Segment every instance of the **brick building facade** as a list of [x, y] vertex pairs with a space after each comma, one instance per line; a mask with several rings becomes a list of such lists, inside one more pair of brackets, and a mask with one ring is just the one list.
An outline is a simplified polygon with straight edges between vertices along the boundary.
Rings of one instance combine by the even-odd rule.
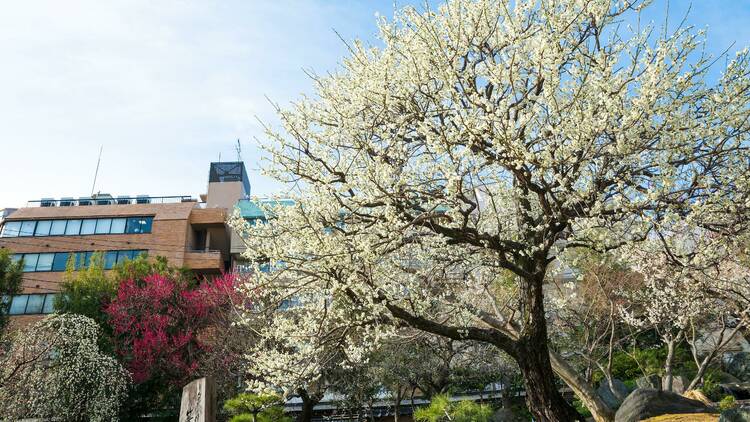
[[114, 197], [104, 194], [95, 195], [89, 198], [46, 199], [29, 202], [29, 206], [15, 210], [0, 221], [0, 248], [11, 250], [14, 258], [24, 262], [23, 294], [4, 300], [11, 300], [10, 314], [17, 323], [36, 318], [52, 311], [52, 301], [59, 290], [67, 263], [72, 259], [78, 269], [85, 267], [92, 253], [100, 252], [104, 255], [105, 269], [109, 269], [118, 262], [143, 254], [166, 257], [171, 264], [191, 268], [198, 277], [219, 273], [231, 268], [230, 229], [226, 224], [227, 216], [238, 201], [248, 196], [250, 187], [244, 165], [240, 162], [211, 163], [207, 193], [199, 200], [186, 196], [155, 197], [142, 195], [135, 197]]

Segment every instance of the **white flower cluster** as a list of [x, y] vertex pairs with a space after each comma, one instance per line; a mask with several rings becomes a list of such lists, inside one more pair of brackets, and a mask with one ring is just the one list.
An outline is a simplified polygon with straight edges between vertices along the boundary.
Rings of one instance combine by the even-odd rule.
[[740, 245], [745, 242], [745, 238], [720, 236], [685, 225], [680, 225], [647, 241], [621, 249], [622, 261], [628, 262], [644, 279], [643, 289], [627, 294], [621, 309], [622, 316], [625, 322], [637, 328], [654, 328], [664, 336], [672, 337], [691, 329], [691, 323], [700, 322], [712, 316], [723, 318], [730, 314], [745, 315], [750, 308], [750, 288], [747, 263], [741, 263], [743, 254]]
[[99, 328], [95, 321], [83, 316], [71, 314], [53, 314], [16, 335], [7, 354], [0, 358], [0, 419], [14, 420], [28, 418], [72, 420], [107, 421], [117, 420], [119, 409], [127, 393], [130, 377], [126, 370], [112, 357], [102, 353], [97, 343]]
[[[257, 273], [245, 285], [257, 302], [246, 313], [246, 323], [268, 318], [256, 330], [262, 339], [249, 354], [256, 370], [268, 384], [297, 385], [313, 380], [337, 349], [355, 362], [400, 326], [409, 325], [435, 334], [493, 342], [510, 353], [519, 335], [545, 343], [542, 284], [551, 262], [568, 248], [587, 247], [605, 251], [650, 238], [656, 228], [678, 222], [724, 235], [744, 229], [750, 202], [748, 135], [750, 128], [750, 73], [747, 50], [737, 55], [714, 87], [704, 82], [711, 58], [699, 55], [702, 36], [685, 29], [655, 40], [648, 28], [624, 38], [616, 27], [631, 3], [606, 0], [451, 0], [436, 10], [402, 9], [391, 22], [380, 20], [381, 49], [354, 42], [340, 72], [324, 77], [313, 76], [317, 94], [279, 111], [284, 132], [268, 128], [269, 175], [297, 187], [291, 194], [297, 205], [268, 209], [269, 223], [250, 227], [238, 218], [233, 221], [247, 243], [246, 258], [277, 270]], [[656, 302], [675, 308], [670, 297], [654, 296]]]

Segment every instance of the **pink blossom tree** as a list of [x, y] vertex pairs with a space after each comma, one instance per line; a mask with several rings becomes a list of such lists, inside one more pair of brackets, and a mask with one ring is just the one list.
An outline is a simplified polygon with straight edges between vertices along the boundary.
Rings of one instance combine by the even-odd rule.
[[235, 287], [236, 277], [230, 274], [205, 279], [196, 286], [182, 279], [159, 273], [128, 279], [120, 284], [116, 296], [105, 309], [113, 330], [116, 354], [131, 373], [133, 381], [142, 390], [141, 396], [163, 402], [158, 396], [164, 396], [165, 391], [180, 387], [192, 378], [201, 375], [201, 363], [212, 350], [212, 341], [217, 337], [207, 334], [228, 321], [228, 312], [233, 309], [232, 302], [237, 299]]

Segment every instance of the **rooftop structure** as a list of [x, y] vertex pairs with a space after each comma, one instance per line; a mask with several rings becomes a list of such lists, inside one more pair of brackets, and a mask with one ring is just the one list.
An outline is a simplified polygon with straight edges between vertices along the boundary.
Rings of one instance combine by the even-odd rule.
[[121, 196], [113, 197], [112, 195], [104, 193], [100, 193], [87, 197], [81, 197], [77, 198], [71, 197], [62, 197], [58, 199], [52, 198], [44, 198], [37, 200], [32, 200], [27, 202], [27, 207], [61, 207], [82, 206], [105, 205], [155, 204], [177, 203], [190, 202], [197, 202], [197, 200], [188, 195], [170, 196], [151, 196], [147, 195], [127, 196]]

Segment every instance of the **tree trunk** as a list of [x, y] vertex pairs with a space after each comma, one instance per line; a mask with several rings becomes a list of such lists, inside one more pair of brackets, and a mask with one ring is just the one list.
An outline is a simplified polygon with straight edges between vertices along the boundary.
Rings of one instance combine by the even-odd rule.
[[585, 406], [592, 414], [592, 416], [596, 422], [610, 422], [614, 421], [615, 412], [603, 401], [599, 395], [593, 388], [590, 383], [586, 382], [570, 365], [555, 352], [550, 352], [550, 358], [553, 369], [561, 378], [575, 393]]
[[303, 389], [299, 389], [298, 394], [302, 400], [302, 410], [298, 418], [298, 422], [311, 422], [313, 417], [314, 411], [315, 406], [320, 400], [319, 396], [315, 395], [310, 395], [307, 391]]
[[566, 401], [559, 391], [555, 382], [556, 378], [551, 366], [542, 289], [544, 270], [536, 272], [538, 276], [528, 279], [521, 279], [519, 285], [521, 294], [520, 299], [522, 323], [521, 331], [515, 347], [515, 356], [524, 379], [527, 406], [536, 419], [542, 422], [567, 422], [584, 420], [571, 404]]
[[667, 391], [672, 391], [673, 384], [673, 380], [672, 365], [674, 358], [675, 340], [673, 339], [667, 342], [668, 353], [665, 362], [665, 369], [664, 390]]
[[686, 390], [687, 391], [695, 389], [699, 383], [701, 383], [709, 364], [715, 356], [716, 351], [713, 351], [706, 356], [698, 367], [698, 370], [695, 376], [691, 381]]
[[527, 406], [537, 420], [547, 422], [570, 422], [584, 419], [564, 398], [559, 391], [555, 382], [556, 378], [551, 366], [546, 344], [523, 343], [518, 345], [520, 357], [518, 361], [524, 380]]
[[399, 416], [400, 406], [402, 398], [402, 390], [400, 386], [398, 386], [397, 389], [394, 406], [394, 422], [398, 422], [399, 420]]

